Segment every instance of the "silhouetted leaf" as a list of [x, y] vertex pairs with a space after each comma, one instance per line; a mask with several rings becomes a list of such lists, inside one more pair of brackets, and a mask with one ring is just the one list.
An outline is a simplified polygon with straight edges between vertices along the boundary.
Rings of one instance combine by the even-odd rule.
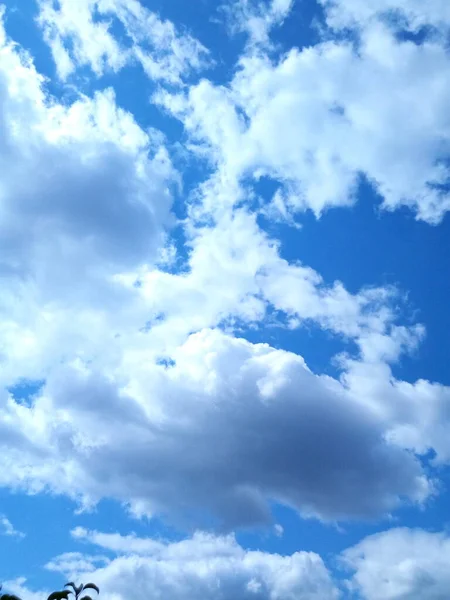
[[93, 600], [90, 596], [86, 595], [87, 596], [83, 596], [80, 600]]
[[[75, 592], [76, 590], [76, 586], [74, 582], [69, 582], [64, 585], [64, 587], [65, 587], [71, 586]], [[71, 591], [70, 593], [72, 593]]]
[[71, 592], [68, 590], [65, 590], [61, 591], [56, 591], [49, 595], [47, 600], [67, 600], [69, 595]]
[[97, 585], [93, 583], [88, 583], [83, 587], [84, 591], [86, 589], [92, 589], [99, 593], [100, 591]]

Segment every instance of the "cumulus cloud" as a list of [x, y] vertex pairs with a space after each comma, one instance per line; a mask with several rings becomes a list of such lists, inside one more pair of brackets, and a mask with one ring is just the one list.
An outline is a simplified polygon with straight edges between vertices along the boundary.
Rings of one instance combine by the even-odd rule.
[[[320, 556], [311, 552], [298, 551], [291, 555], [281, 555], [245, 549], [237, 543], [234, 535], [218, 536], [200, 532], [180, 541], [175, 541], [109, 533], [78, 527], [71, 532], [74, 540], [95, 547], [96, 553], [72, 552], [57, 556], [46, 565], [47, 569], [76, 580], [94, 580], [105, 594], [116, 599], [140, 597], [158, 598], [168, 596], [181, 600], [198, 597], [226, 600], [231, 599], [291, 600], [295, 598], [310, 600], [331, 600], [344, 597], [352, 597], [370, 600], [441, 600], [447, 597], [450, 580], [448, 565], [450, 558], [450, 540], [446, 532], [431, 532], [420, 529], [398, 528], [371, 535], [332, 559], [341, 570], [339, 580], [335, 579]], [[37, 593], [30, 590], [24, 578], [5, 582], [5, 590], [15, 593], [26, 600], [36, 600], [38, 596], [46, 596], [46, 592]]]
[[2, 32], [2, 51], [0, 65], [1, 89], [1, 119], [3, 126], [1, 155], [2, 169], [2, 273], [26, 274], [25, 265], [30, 271], [33, 260], [43, 260], [45, 251], [54, 257], [64, 253], [69, 262], [77, 254], [85, 269], [89, 265], [88, 254], [97, 256], [96, 268], [101, 259], [103, 269], [110, 264], [128, 266], [150, 258], [160, 246], [163, 226], [169, 223], [171, 198], [168, 187], [172, 174], [170, 162], [164, 147], [154, 142], [136, 123], [131, 115], [117, 107], [112, 90], [97, 93], [93, 98], [82, 97], [68, 106], [59, 103], [45, 93], [42, 77], [36, 72], [29, 56], [17, 50]]
[[357, 591], [364, 600], [423, 600], [442, 600], [447, 597], [450, 584], [450, 576], [448, 567], [450, 559], [450, 539], [446, 533], [433, 533], [418, 529], [399, 528], [368, 537], [354, 547], [344, 552], [343, 563], [354, 572], [350, 584], [350, 589]]
[[137, 354], [124, 372], [117, 373], [115, 380], [91, 369], [74, 365], [51, 374], [42, 393], [29, 409], [6, 397], [2, 407], [2, 431], [1, 484], [29, 489], [49, 489], [74, 496], [81, 491], [89, 502], [108, 495], [129, 503], [134, 513], [165, 514], [179, 522], [200, 522], [206, 515], [229, 527], [270, 521], [268, 499], [290, 505], [305, 515], [332, 520], [376, 516], [394, 509], [402, 497], [421, 503], [430, 492], [430, 486], [414, 456], [385, 441], [385, 422], [361, 399], [349, 393], [337, 380], [311, 374], [301, 357], [263, 345], [253, 345], [213, 330], [191, 336], [171, 357], [175, 366], [146, 364]]
[[[162, 20], [137, 0], [80, 0], [74, 3], [70, 0], [39, 0], [40, 8], [39, 21], [43, 29], [45, 38], [50, 46], [60, 78], [65, 79], [80, 67], [87, 66], [98, 76], [109, 70], [117, 72], [126, 65], [135, 62], [140, 63], [148, 76], [155, 80], [164, 80], [170, 83], [178, 83], [192, 70], [198, 69], [206, 63], [207, 50], [196, 40], [188, 34], [179, 33], [172, 22]], [[119, 40], [112, 32], [112, 23], [115, 19], [120, 23], [125, 33], [124, 40]]]
[[[95, 531], [77, 530], [76, 537], [118, 554], [106, 567], [95, 569], [68, 568], [65, 558], [61, 562], [61, 571], [68, 577], [90, 578], [98, 583], [103, 593], [118, 600], [122, 598], [147, 598], [154, 599], [167, 596], [179, 600], [195, 598], [208, 598], [220, 600], [248, 599], [255, 598], [259, 600], [290, 600], [294, 598], [301, 600], [337, 599], [339, 594], [321, 558], [315, 553], [300, 552], [287, 556], [245, 550], [238, 544], [233, 536], [219, 537], [198, 533], [191, 538], [180, 542], [157, 542], [151, 539], [143, 539], [115, 534], [105, 534]], [[58, 557], [54, 562], [55, 568], [58, 563]]]
[[[388, 435], [391, 442], [425, 456], [431, 450], [436, 454], [432, 461], [434, 465], [450, 464], [450, 446], [448, 436], [450, 429], [448, 409], [450, 401], [450, 389], [446, 386], [424, 380], [419, 380], [413, 384], [405, 381], [397, 381], [386, 377], [386, 366], [375, 363], [370, 364], [351, 361], [347, 365], [348, 370], [344, 377], [347, 384], [355, 393], [364, 397], [366, 401], [376, 406], [390, 424]], [[380, 398], [384, 398], [382, 402], [378, 402]]]
[[[170, 184], [174, 174], [164, 147], [154, 144], [128, 114], [116, 107], [111, 92], [80, 99], [66, 107], [45, 95], [40, 78], [29, 58], [3, 39], [4, 117], [7, 127], [2, 208], [5, 212], [2, 261], [9, 292], [2, 299], [2, 384], [9, 387], [22, 378], [45, 380], [43, 388], [27, 406], [4, 389], [0, 396], [1, 428], [1, 484], [33, 492], [45, 489], [77, 498], [86, 505], [108, 496], [129, 504], [135, 514], [163, 514], [179, 523], [210, 521], [230, 527], [271, 521], [268, 503], [274, 500], [293, 507], [305, 515], [334, 520], [386, 514], [403, 500], [422, 503], [433, 490], [416, 459], [392, 433], [392, 423], [376, 390], [361, 396], [349, 383], [359, 364], [384, 367], [382, 382], [391, 383], [388, 363], [419, 341], [422, 329], [396, 326], [391, 291], [380, 287], [351, 295], [340, 282], [329, 285], [312, 269], [282, 260], [277, 244], [260, 230], [255, 216], [243, 209], [217, 215], [211, 226], [202, 226], [192, 217], [186, 227], [189, 255], [182, 273], [163, 272], [153, 265], [165, 240], [164, 227], [170, 223]], [[270, 305], [296, 325], [308, 319], [360, 346], [359, 360], [345, 359], [349, 379], [341, 381], [311, 373], [300, 356], [226, 335], [213, 328], [226, 324], [232, 333], [241, 323], [257, 323], [263, 319]]]
[[[165, 241], [164, 228], [172, 223], [170, 186], [175, 177], [166, 149], [139, 128], [130, 115], [116, 106], [112, 91], [97, 93], [92, 99], [84, 97], [64, 106], [44, 93], [42, 78], [35, 70], [29, 57], [17, 50], [4, 36], [2, 59], [3, 94], [2, 117], [5, 124], [2, 189], [1, 272], [8, 284], [0, 302], [3, 369], [0, 377], [5, 385], [12, 385], [19, 378], [44, 379], [52, 366], [66, 360], [118, 361], [122, 346], [145, 343], [147, 355], [159, 356], [182, 343], [190, 332], [216, 326], [231, 317], [254, 323], [263, 317], [268, 303], [300, 319], [312, 319], [335, 332], [357, 337], [368, 327], [373, 329], [378, 318], [382, 329], [388, 318], [379, 312], [386, 290], [351, 295], [340, 285], [328, 286], [314, 270], [291, 266], [281, 259], [276, 244], [260, 231], [254, 216], [244, 211], [225, 216], [212, 227], [189, 231], [190, 252], [186, 274], [172, 274], [153, 269]], [[151, 323], [148, 337], [139, 331]], [[281, 294], [282, 287], [291, 289], [291, 295]], [[227, 288], [218, 292], [226, 278]]]
[[[113, 276], [122, 270], [156, 262], [165, 238], [165, 229], [171, 226], [172, 185], [176, 177], [165, 148], [140, 128], [131, 115], [117, 107], [112, 90], [101, 91], [92, 98], [80, 97], [71, 104], [63, 104], [46, 94], [43, 78], [36, 71], [29, 56], [12, 44], [2, 29], [0, 64], [0, 116], [3, 131], [0, 158], [2, 168], [0, 244], [0, 275], [4, 283], [0, 305], [1, 355], [4, 362], [3, 376], [5, 382], [16, 377], [40, 378], [39, 374], [53, 349], [72, 336], [78, 337], [88, 320], [93, 331], [103, 324], [100, 316], [93, 316], [96, 307], [115, 306], [117, 323], [124, 308], [133, 312], [132, 297], [125, 298], [123, 288], [113, 281]], [[30, 366], [20, 375], [22, 363]]]
[[[159, 345], [172, 339], [172, 346], [180, 343], [193, 331], [214, 327], [222, 323], [250, 324], [257, 326], [263, 322], [268, 307], [272, 307], [287, 319], [291, 328], [298, 327], [307, 322], [314, 322], [336, 334], [371, 348], [374, 354], [378, 351], [388, 356], [387, 339], [391, 339], [390, 358], [395, 359], [395, 350], [408, 345], [408, 334], [411, 342], [421, 334], [420, 328], [407, 328], [402, 339], [394, 333], [393, 325], [396, 319], [395, 304], [401, 300], [394, 288], [368, 288], [352, 295], [341, 282], [328, 283], [314, 270], [304, 265], [289, 263], [281, 257], [279, 246], [258, 227], [256, 216], [244, 210], [235, 210], [231, 216], [224, 216], [211, 226], [195, 228], [189, 239], [190, 255], [183, 275], [152, 270], [140, 273], [132, 273], [124, 277], [124, 284], [131, 286], [138, 279], [140, 286], [139, 291], [155, 314], [163, 311], [164, 317], [151, 324], [149, 335]], [[375, 333], [379, 338], [375, 344]], [[383, 339], [386, 347], [382, 348]]]
[[[421, 410], [431, 410], [438, 419], [437, 397], [448, 393], [439, 385], [397, 382], [388, 364], [419, 343], [424, 328], [398, 324], [393, 290], [378, 287], [351, 294], [341, 282], [326, 282], [311, 268], [282, 260], [279, 245], [260, 229], [256, 215], [236, 206], [247, 193], [238, 176], [263, 164], [273, 176], [289, 182], [293, 207], [312, 205], [312, 197], [295, 205], [298, 163], [284, 165], [283, 157], [298, 158], [294, 142], [273, 154], [258, 131], [274, 120], [279, 126], [273, 143], [289, 144], [285, 109], [302, 97], [299, 81], [321, 82], [310, 65], [328, 69], [327, 81], [338, 85], [328, 62], [334, 57], [344, 77], [348, 60], [356, 70], [363, 68], [349, 46], [331, 43], [305, 53], [293, 52], [277, 65], [251, 55], [229, 90], [204, 82], [189, 91], [190, 110], [182, 97], [166, 96], [166, 105], [184, 118], [188, 131], [201, 140], [217, 172], [199, 188], [185, 224], [186, 255], [180, 272], [156, 268], [171, 221], [171, 184], [176, 179], [167, 151], [118, 106], [111, 91], [63, 104], [48, 95], [31, 59], [3, 36], [0, 60], [0, 114], [4, 123], [2, 196], [1, 273], [6, 283], [0, 305], [1, 360], [0, 425], [0, 484], [30, 492], [48, 490], [78, 499], [87, 506], [106, 496], [125, 502], [135, 514], [161, 514], [180, 524], [203, 522], [228, 527], [270, 522], [269, 502], [278, 501], [306, 515], [328, 520], [382, 516], [403, 502], [423, 503], [435, 489], [416, 456], [431, 444], [447, 460], [436, 439], [420, 421]], [[290, 328], [311, 321], [355, 345], [355, 354], [341, 356], [342, 378], [335, 379], [310, 372], [301, 356], [232, 337], [241, 325], [263, 325], [269, 307]], [[424, 78], [433, 74], [416, 52], [435, 52], [445, 66], [440, 47], [396, 46], [395, 51], [407, 53], [399, 65], [412, 69], [411, 52]], [[23, 378], [45, 380], [42, 390], [26, 405], [5, 389]], [[244, 95], [250, 126], [235, 110]], [[315, 206], [319, 212], [329, 202], [323, 198]], [[424, 388], [431, 392], [418, 410]], [[408, 438], [405, 427], [416, 428]], [[421, 173], [420, 160], [413, 173]]]
[[[170, 112], [180, 118], [191, 137], [193, 146], [219, 170], [221, 180], [231, 187], [238, 182], [266, 177], [274, 179], [281, 187], [274, 199], [274, 204], [287, 214], [308, 209], [319, 215], [328, 208], [355, 203], [361, 176], [365, 177], [381, 196], [384, 208], [392, 210], [404, 205], [411, 208], [419, 219], [432, 223], [438, 223], [450, 207], [448, 188], [449, 175], [447, 163], [450, 138], [448, 114], [450, 58], [444, 43], [439, 39], [430, 39], [421, 44], [399, 39], [388, 25], [376, 20], [362, 30], [358, 46], [348, 40], [331, 40], [300, 50], [294, 48], [275, 60], [261, 52], [248, 52], [241, 58], [234, 78], [228, 86], [219, 86], [204, 80], [184, 94], [159, 93], [155, 99]], [[224, 194], [230, 204], [235, 200], [232, 194]]]

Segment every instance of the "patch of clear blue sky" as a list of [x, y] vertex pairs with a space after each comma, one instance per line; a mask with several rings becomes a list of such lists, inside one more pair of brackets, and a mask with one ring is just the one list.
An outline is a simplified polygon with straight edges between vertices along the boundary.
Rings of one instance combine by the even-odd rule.
[[17, 382], [13, 385], [8, 388], [8, 390], [14, 397], [17, 402], [30, 406], [32, 403], [33, 399], [41, 390], [45, 384], [45, 380], [36, 380], [22, 379]]
[[[394, 367], [395, 374], [411, 381], [423, 377], [449, 384], [448, 359], [450, 352], [450, 312], [448, 308], [450, 289], [448, 258], [450, 254], [450, 222], [447, 217], [438, 228], [416, 221], [410, 211], [402, 210], [393, 213], [379, 212], [380, 199], [367, 183], [362, 181], [354, 208], [329, 210], [317, 221], [310, 212], [300, 216], [301, 231], [279, 224], [266, 226], [271, 234], [281, 239], [281, 254], [288, 260], [297, 260], [317, 270], [328, 284], [339, 278], [351, 292], [357, 292], [362, 286], [394, 284], [408, 294], [407, 309], [411, 316], [425, 324], [429, 334], [414, 357], [404, 359]], [[160, 535], [176, 540], [180, 534], [160, 521], [132, 520], [118, 503], [104, 500], [93, 513], [74, 515], [75, 505], [72, 501], [43, 494], [32, 496], [0, 490], [0, 513], [7, 514], [16, 528], [27, 533], [25, 540], [0, 536], [0, 556], [5, 557], [0, 564], [0, 580], [27, 575], [33, 587], [52, 586], [60, 580], [58, 575], [39, 568], [57, 554], [70, 551], [96, 551], [70, 538], [69, 531], [76, 526], [126, 534], [133, 531], [142, 536]], [[238, 532], [238, 540], [247, 547], [288, 554], [301, 549], [317, 551], [327, 559], [367, 535], [397, 524], [437, 529], [447, 524], [450, 476], [446, 469], [442, 473], [443, 491], [424, 512], [412, 507], [401, 508], [390, 522], [342, 524], [343, 532], [313, 520], [301, 520], [292, 510], [274, 505], [274, 520], [284, 526], [284, 535], [278, 539], [270, 530]], [[233, 76], [236, 60], [244, 46], [244, 35], [229, 38], [223, 23], [215, 21], [219, 16], [216, 0], [146, 0], [144, 4], [187, 29], [209, 49], [217, 65], [203, 74], [215, 83], [227, 83]], [[106, 75], [98, 80], [86, 80], [83, 89], [88, 93], [114, 85], [119, 104], [131, 112], [142, 126], [162, 129], [171, 143], [185, 139], [181, 123], [167, 116], [148, 101], [156, 86], [145, 78], [138, 67], [124, 69], [119, 76]], [[309, 325], [293, 332], [277, 327], [244, 331], [244, 336], [253, 341], [268, 341], [274, 345], [303, 354], [314, 371], [334, 373], [328, 359], [342, 349], [342, 341]], [[55, 70], [48, 47], [44, 43], [33, 19], [37, 12], [35, 0], [6, 0], [6, 7], [16, 9], [8, 13], [7, 30], [15, 40], [31, 51], [38, 69], [49, 77], [48, 90], [60, 97], [74, 95], [55, 79]], [[294, 46], [302, 47], [318, 42], [318, 30], [310, 25], [323, 18], [314, 1], [296, 2], [292, 16], [272, 34], [280, 53]], [[186, 195], [208, 174], [205, 165], [188, 162], [183, 167]], [[38, 382], [22, 382], [11, 391], [26, 403], [37, 390]], [[266, 181], [259, 186], [258, 193], [268, 198], [273, 190], [273, 183]], [[175, 209], [180, 217], [184, 217], [183, 198], [178, 198]], [[179, 248], [183, 246], [183, 232], [180, 227], [175, 233]]]
[[307, 265], [315, 269], [329, 282], [339, 278], [352, 293], [367, 285], [396, 285], [402, 292], [407, 293], [407, 302], [401, 316], [405, 321], [411, 319], [426, 326], [427, 336], [413, 356], [403, 357], [400, 363], [394, 366], [395, 375], [411, 382], [421, 377], [450, 385], [448, 358], [450, 351], [450, 314], [448, 302], [450, 295], [450, 285], [448, 257], [450, 253], [450, 220], [447, 215], [439, 226], [432, 226], [414, 219], [413, 213], [406, 209], [389, 212], [379, 210], [381, 201], [369, 185], [363, 182], [359, 189], [358, 202], [351, 208], [330, 210], [317, 220], [308, 212], [300, 219], [303, 227], [300, 231], [280, 226], [283, 254], [289, 260], [299, 258]]
[[118, 533], [129, 536], [133, 531], [138, 537], [158, 537], [174, 541], [181, 539], [182, 535], [167, 524], [158, 520], [152, 521], [145, 519], [138, 520], [128, 517], [126, 509], [119, 503], [111, 500], [103, 500], [93, 511], [75, 514], [75, 503], [62, 497], [56, 498], [46, 493], [27, 495], [20, 493], [12, 493], [0, 488], [0, 514], [6, 514], [17, 530], [26, 533], [26, 537], [22, 539], [0, 535], [0, 582], [23, 576], [28, 577], [30, 586], [36, 588], [58, 586], [62, 577], [56, 573], [45, 570], [44, 565], [57, 555], [68, 552], [109, 555], [108, 551], [87, 544], [71, 537], [70, 532], [75, 526], [107, 533]]

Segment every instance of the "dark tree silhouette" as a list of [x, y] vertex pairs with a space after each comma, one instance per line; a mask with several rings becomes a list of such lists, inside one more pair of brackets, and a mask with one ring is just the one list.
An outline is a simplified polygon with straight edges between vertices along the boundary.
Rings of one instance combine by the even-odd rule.
[[[81, 594], [84, 590], [90, 589], [95, 590], [98, 595], [99, 591], [98, 586], [93, 583], [81, 584], [77, 587], [73, 582], [69, 582], [63, 587], [71, 587], [71, 590], [66, 590], [56, 591], [52, 593], [48, 596], [47, 600], [68, 600], [69, 595], [73, 595], [75, 600], [93, 600], [90, 595], [85, 595], [81, 598], [79, 598]], [[11, 594], [1, 594], [2, 586], [0, 583], [0, 600], [21, 600], [18, 596]]]
[[65, 590], [61, 591], [56, 591], [52, 593], [49, 595], [47, 600], [68, 600], [68, 597], [71, 591]]
[[[84, 591], [88, 589], [92, 589], [99, 593], [99, 587], [93, 583], [81, 584], [77, 587], [74, 582], [67, 582], [64, 587], [69, 587], [73, 588], [66, 593], [75, 595], [75, 600], [88, 600], [92, 600], [91, 596], [85, 595], [80, 599], [79, 598], [80, 594]], [[48, 600], [61, 600], [61, 598], [50, 598], [49, 596]], [[63, 598], [67, 599], [67, 595]]]
[[91, 596], [85, 595], [81, 598], [79, 598], [82, 592], [88, 589], [92, 589], [99, 593], [99, 587], [93, 583], [81, 584], [78, 586], [73, 582], [67, 582], [64, 587], [70, 587], [73, 589], [53, 592], [48, 598], [47, 600], [67, 600], [71, 594], [75, 597], [75, 600], [92, 600]]

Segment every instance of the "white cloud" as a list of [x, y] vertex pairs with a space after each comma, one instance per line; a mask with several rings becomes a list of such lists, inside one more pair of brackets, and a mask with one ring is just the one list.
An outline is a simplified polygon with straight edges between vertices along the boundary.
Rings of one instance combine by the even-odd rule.
[[228, 17], [231, 27], [231, 32], [242, 31], [248, 33], [250, 44], [256, 46], [270, 46], [270, 40], [269, 36], [272, 28], [277, 25], [281, 24], [289, 14], [295, 1], [293, 0], [233, 0], [230, 4], [222, 7]]
[[344, 564], [355, 572], [351, 580], [351, 588], [358, 592], [363, 600], [428, 600], [443, 600], [448, 597], [448, 591], [450, 587], [450, 575], [448, 566], [450, 561], [450, 540], [446, 533], [432, 533], [421, 530], [402, 528], [388, 531], [368, 537], [354, 547], [343, 553]]
[[[60, 78], [65, 79], [79, 67], [88, 66], [98, 76], [109, 70], [118, 71], [128, 64], [138, 61], [150, 78], [157, 80], [165, 80], [171, 83], [177, 83], [192, 70], [198, 69], [206, 64], [207, 51], [199, 42], [189, 35], [179, 33], [172, 22], [162, 20], [137, 0], [79, 0], [75, 3], [71, 0], [40, 0], [39, 22], [43, 28], [45, 39], [50, 45]], [[125, 30], [124, 40], [118, 40], [111, 30], [111, 23], [116, 18]]]
[[[448, 566], [450, 558], [450, 539], [447, 533], [404, 528], [391, 529], [368, 537], [333, 559], [349, 576], [346, 580], [340, 576], [339, 586], [320, 557], [316, 553], [300, 551], [284, 556], [245, 549], [238, 544], [233, 535], [219, 536], [198, 532], [191, 537], [180, 541], [171, 541], [77, 528], [71, 532], [75, 539], [110, 554], [110, 559], [101, 554], [67, 553], [56, 557], [46, 565], [47, 569], [61, 573], [70, 579], [95, 581], [99, 586], [102, 594], [115, 599], [147, 597], [151, 600], [166, 596], [179, 600], [201, 597], [224, 600], [257, 598], [261, 600], [329, 600], [345, 597], [359, 598], [363, 600], [442, 600], [447, 598], [450, 581]], [[36, 600], [48, 593], [30, 591], [24, 578], [5, 582], [4, 590], [17, 594], [24, 600]]]
[[448, 387], [424, 380], [419, 380], [413, 384], [408, 382], [389, 379], [386, 375], [386, 367], [376, 363], [371, 365], [351, 361], [344, 379], [354, 393], [363, 396], [369, 404], [378, 406], [378, 410], [382, 412], [389, 425], [388, 437], [391, 442], [425, 456], [432, 449], [436, 455], [432, 462], [435, 465], [450, 464], [450, 444], [449, 439], [450, 423], [448, 409], [450, 398], [450, 391]]
[[[134, 315], [133, 297], [112, 279], [118, 271], [156, 262], [165, 238], [165, 228], [171, 225], [171, 188], [175, 175], [164, 146], [154, 142], [135, 122], [131, 115], [116, 106], [113, 92], [107, 90], [91, 98], [81, 97], [70, 105], [61, 104], [44, 93], [42, 77], [35, 71], [30, 58], [7, 40], [2, 30], [0, 62], [2, 142], [0, 150], [1, 179], [0, 274], [4, 283], [0, 307], [1, 354], [4, 361], [1, 380], [5, 383], [19, 377], [40, 378], [59, 351], [59, 358], [71, 348], [76, 353], [87, 326], [99, 352], [105, 338], [95, 340], [95, 332], [103, 331], [105, 308], [113, 309], [117, 326], [125, 313]], [[135, 318], [140, 322], [142, 315], [135, 314]]]
[[[244, 211], [224, 215], [213, 228], [188, 227], [190, 251], [187, 273], [174, 275], [152, 269], [152, 262], [160, 259], [165, 225], [170, 225], [171, 195], [168, 188], [174, 176], [166, 151], [138, 127], [130, 115], [116, 107], [112, 92], [97, 93], [93, 99], [84, 97], [65, 107], [43, 93], [41, 79], [26, 56], [20, 54], [5, 40], [1, 72], [5, 82], [2, 119], [8, 124], [5, 135], [3, 192], [2, 273], [8, 284], [0, 305], [3, 365], [1, 380], [10, 386], [19, 378], [44, 379], [54, 364], [79, 359], [103, 365], [120, 362], [123, 348], [136, 346], [153, 359], [174, 349], [192, 332], [212, 327], [230, 318], [252, 323], [264, 318], [267, 301], [296, 319], [311, 319], [337, 333], [358, 338], [366, 329], [385, 332], [390, 319], [387, 306], [380, 309], [390, 292], [382, 289], [351, 296], [339, 283], [329, 287], [313, 269], [291, 265], [280, 259], [276, 244], [261, 232], [253, 216]], [[148, 321], [152, 326], [148, 336], [138, 332]], [[218, 292], [226, 278], [228, 288]], [[283, 287], [292, 290], [290, 294], [282, 293]], [[142, 288], [133, 287], [138, 279]]]
[[[301, 50], [293, 49], [274, 62], [262, 53], [249, 51], [240, 61], [235, 77], [228, 87], [215, 85], [205, 80], [190, 89], [186, 95], [157, 94], [156, 101], [181, 119], [201, 155], [207, 157], [218, 170], [216, 177], [233, 189], [239, 181], [268, 176], [285, 186], [275, 199], [291, 212], [312, 209], [318, 216], [329, 207], [347, 206], [355, 202], [358, 184], [362, 174], [372, 183], [383, 200], [383, 206], [390, 210], [403, 206], [410, 207], [419, 218], [433, 224], [439, 222], [450, 207], [448, 190], [449, 172], [445, 162], [450, 152], [450, 127], [447, 108], [450, 94], [450, 57], [444, 43], [435, 39], [419, 45], [397, 39], [388, 27], [376, 22], [364, 29], [358, 47], [349, 41], [329, 41]], [[237, 199], [228, 193], [228, 205]], [[222, 207], [216, 201], [215, 211]]]
[[[261, 231], [254, 216], [244, 210], [237, 210], [230, 216], [224, 215], [214, 226], [195, 228], [189, 239], [190, 255], [186, 271], [182, 276], [151, 270], [141, 274], [135, 273], [128, 276], [129, 286], [138, 279], [141, 285], [140, 291], [154, 314], [164, 313], [165, 318], [152, 324], [149, 334], [159, 348], [164, 343], [169, 348], [183, 342], [191, 332], [216, 326], [222, 322], [252, 323], [256, 326], [263, 321], [268, 304], [285, 314], [293, 328], [309, 320], [337, 334], [363, 342], [363, 336], [379, 334], [384, 341], [388, 334], [392, 344], [390, 360], [395, 359], [395, 348], [400, 349], [408, 335], [405, 331], [404, 340], [394, 339], [391, 329], [396, 314], [391, 305], [396, 299], [396, 290], [387, 288], [362, 289], [358, 294], [350, 294], [339, 281], [328, 286], [316, 271], [300, 264], [290, 264], [281, 258], [277, 244]], [[372, 344], [373, 353], [378, 348], [387, 357], [387, 348]], [[412, 327], [409, 331], [413, 338], [421, 332]]]
[[338, 598], [338, 592], [321, 558], [314, 553], [300, 552], [287, 556], [245, 550], [239, 546], [233, 536], [219, 537], [198, 533], [191, 538], [180, 542], [157, 542], [147, 539], [83, 531], [85, 539], [106, 549], [126, 553], [115, 558], [104, 568], [93, 570], [67, 568], [66, 561], [62, 561], [61, 571], [66, 575], [92, 579], [98, 584], [103, 594], [116, 599], [145, 597], [152, 600], [163, 597], [169, 597], [178, 600], [197, 598], [228, 600], [256, 598], [260, 600], [317, 600]]
[[83, 493], [92, 501], [108, 495], [130, 503], [134, 512], [165, 514], [181, 523], [187, 518], [201, 523], [204, 515], [212, 516], [230, 526], [269, 521], [268, 498], [287, 504], [305, 514], [333, 520], [378, 515], [394, 509], [402, 497], [420, 503], [430, 492], [430, 486], [412, 455], [384, 441], [386, 424], [363, 399], [348, 392], [338, 381], [310, 373], [300, 356], [226, 336], [216, 331], [206, 331], [192, 336], [171, 355], [174, 367], [148, 364], [135, 347], [123, 355], [124, 370], [106, 376], [88, 367], [60, 367], [49, 377], [42, 395], [30, 409], [5, 398], [2, 409], [2, 442], [6, 445], [0, 460], [1, 484], [32, 489], [48, 488], [56, 492], [72, 495]]
[[4, 535], [10, 537], [15, 537], [21, 539], [25, 537], [24, 533], [15, 529], [15, 528], [9, 519], [4, 515], [0, 515], [0, 535]]
[[[3, 166], [2, 191], [1, 270], [5, 283], [0, 307], [1, 385], [10, 386], [22, 377], [47, 381], [30, 407], [19, 403], [4, 389], [0, 394], [0, 484], [29, 491], [48, 489], [89, 503], [108, 496], [130, 503], [134, 513], [162, 514], [174, 520], [214, 518], [230, 526], [270, 520], [268, 501], [277, 500], [306, 514], [332, 520], [386, 514], [403, 501], [422, 503], [434, 489], [410, 449], [421, 453], [429, 438], [401, 395], [404, 384], [415, 399], [422, 386], [394, 381], [388, 364], [419, 343], [423, 328], [397, 325], [392, 290], [377, 287], [350, 294], [340, 282], [328, 284], [311, 268], [282, 260], [277, 244], [260, 230], [255, 216], [243, 209], [230, 211], [246, 192], [234, 175], [241, 172], [241, 160], [252, 166], [251, 150], [260, 146], [241, 142], [255, 137], [237, 117], [234, 93], [244, 96], [243, 83], [248, 78], [248, 93], [260, 92], [268, 110], [276, 102], [272, 77], [281, 91], [294, 85], [293, 99], [301, 96], [295, 74], [308, 55], [294, 53], [277, 66], [264, 63], [259, 75], [250, 73], [256, 59], [251, 58], [229, 91], [204, 83], [190, 91], [199, 114], [186, 114], [187, 128], [209, 141], [219, 171], [196, 192], [211, 226], [204, 228], [196, 218], [202, 214], [194, 203], [185, 227], [188, 255], [183, 271], [173, 275], [153, 266], [164, 254], [165, 228], [171, 224], [169, 188], [175, 177], [166, 149], [139, 128], [131, 116], [117, 107], [111, 91], [63, 105], [43, 93], [42, 80], [26, 56], [4, 39], [0, 59], [1, 118], [5, 125], [0, 157]], [[345, 375], [341, 381], [309, 372], [301, 356], [227, 336], [215, 329], [221, 324], [234, 333], [241, 325], [262, 324], [269, 305], [294, 327], [307, 319], [358, 345], [358, 356], [341, 358]], [[266, 109], [249, 96], [253, 127]], [[414, 444], [398, 432], [411, 422], [419, 429]], [[337, 52], [358, 61], [348, 49], [332, 45], [321, 47], [322, 54]], [[390, 410], [385, 398], [401, 399], [402, 412]], [[321, 64], [321, 53], [311, 50], [311, 60]], [[431, 406], [441, 387], [432, 388]], [[162, 358], [175, 366], [165, 368]]]
[[[173, 173], [164, 147], [155, 145], [129, 114], [117, 107], [112, 90], [96, 93], [92, 99], [83, 97], [67, 107], [46, 95], [42, 88], [42, 78], [34, 69], [29, 57], [16, 51], [3, 37], [0, 70], [2, 85], [1, 119], [4, 125], [1, 159], [4, 173], [2, 180], [2, 270], [24, 275], [24, 265], [31, 269], [31, 262], [50, 247], [53, 257], [67, 252], [66, 260], [73, 260], [74, 252], [95, 254], [103, 269], [109, 265], [136, 265], [154, 255], [161, 244], [163, 226], [170, 223], [171, 198], [168, 188]], [[85, 270], [89, 261], [78, 258]]]
[[397, 24], [411, 30], [417, 30], [425, 26], [441, 27], [448, 28], [450, 24], [450, 6], [447, 0], [428, 0], [424, 2], [420, 0], [373, 0], [369, 2], [362, 0], [319, 0], [326, 10], [328, 24], [335, 28], [355, 27], [360, 28], [365, 26], [373, 20], [387, 20], [391, 22], [393, 17], [397, 20]]
[[[19, 378], [46, 379], [46, 385], [30, 407], [19, 403], [5, 390], [1, 396], [1, 484], [31, 491], [47, 489], [89, 502], [106, 496], [129, 502], [136, 513], [165, 513], [176, 521], [210, 515], [230, 526], [269, 520], [268, 499], [283, 502], [306, 514], [331, 519], [386, 514], [403, 499], [421, 503], [432, 490], [417, 461], [397, 443], [385, 442], [391, 423], [379, 415], [382, 403], [378, 395], [359, 396], [338, 381], [310, 373], [300, 356], [239, 340], [211, 329], [224, 322], [233, 328], [263, 320], [268, 303], [294, 321], [310, 320], [359, 344], [364, 364], [377, 364], [391, 361], [418, 341], [421, 331], [396, 326], [390, 291], [382, 288], [351, 295], [342, 284], [327, 285], [314, 270], [281, 260], [277, 246], [257, 226], [256, 218], [245, 211], [224, 212], [212, 227], [200, 227], [192, 220], [186, 230], [190, 252], [186, 271], [175, 275], [151, 267], [164, 242], [164, 225], [170, 224], [170, 193], [166, 190], [174, 174], [163, 148], [156, 148], [128, 114], [118, 109], [110, 92], [82, 99], [67, 107], [44, 95], [40, 79], [27, 59], [4, 41], [0, 73], [4, 79], [3, 118], [6, 123], [2, 209], [5, 213], [2, 255], [4, 276], [10, 289], [1, 306], [3, 385], [13, 385]], [[158, 357], [176, 362], [172, 369], [158, 363]]]

